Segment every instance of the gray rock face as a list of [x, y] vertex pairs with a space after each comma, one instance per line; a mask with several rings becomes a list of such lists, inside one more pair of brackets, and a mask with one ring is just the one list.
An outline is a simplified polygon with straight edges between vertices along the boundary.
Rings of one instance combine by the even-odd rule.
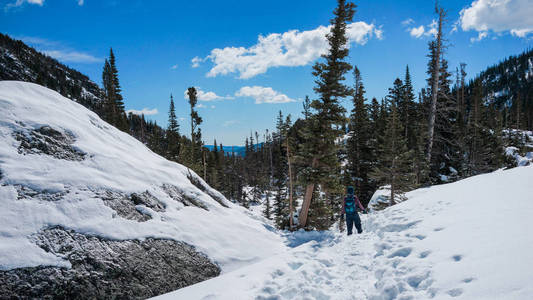
[[97, 192], [95, 197], [102, 199], [106, 205], [113, 209], [120, 217], [141, 222], [151, 219], [151, 216], [147, 215], [137, 209], [136, 205], [143, 205], [155, 211], [161, 212], [165, 210], [165, 206], [147, 191], [142, 193], [134, 193], [129, 196], [123, 193], [114, 191], [105, 190]]
[[206, 184], [198, 180], [189, 173], [188, 178], [192, 184], [202, 191], [209, 195], [212, 198], [224, 207], [228, 207], [223, 198], [219, 195], [214, 193], [210, 190]]
[[172, 185], [167, 184], [163, 184], [162, 188], [165, 192], [168, 195], [174, 200], [182, 203], [186, 206], [194, 206], [207, 210], [209, 209], [202, 203], [198, 201], [193, 197], [189, 196], [188, 195], [184, 193], [178, 188]]
[[84, 160], [85, 154], [79, 150], [72, 147], [72, 144], [75, 140], [73, 136], [61, 132], [48, 126], [44, 126], [28, 133], [18, 132], [15, 137], [21, 143], [18, 149], [19, 153], [24, 154], [43, 154], [50, 155], [56, 158], [77, 161]]
[[220, 274], [220, 268], [214, 264], [204, 255], [195, 251], [194, 248], [184, 243], [168, 240], [156, 239], [115, 241], [86, 235], [54, 226], [32, 237], [36, 243], [46, 251], [70, 261], [72, 269], [42, 266], [30, 268], [22, 268], [5, 271], [0, 271], [0, 294], [2, 298], [99, 299], [143, 299], [175, 290], [216, 276]]

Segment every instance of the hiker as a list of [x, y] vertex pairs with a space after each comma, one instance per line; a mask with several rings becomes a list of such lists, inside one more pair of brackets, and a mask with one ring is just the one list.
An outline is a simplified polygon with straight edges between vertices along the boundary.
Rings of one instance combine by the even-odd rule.
[[361, 221], [357, 211], [358, 207], [361, 211], [366, 212], [356, 195], [354, 195], [354, 188], [351, 186], [347, 186], [347, 194], [344, 199], [344, 203], [342, 211], [342, 215], [346, 214], [347, 236], [351, 235], [354, 224], [358, 233], [362, 233]]

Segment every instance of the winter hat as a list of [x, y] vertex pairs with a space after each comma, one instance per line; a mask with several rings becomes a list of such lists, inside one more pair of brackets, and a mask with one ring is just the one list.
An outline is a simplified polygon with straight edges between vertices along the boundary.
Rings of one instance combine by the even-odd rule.
[[347, 193], [351, 195], [354, 194], [354, 187], [352, 186], [348, 186], [347, 189]]

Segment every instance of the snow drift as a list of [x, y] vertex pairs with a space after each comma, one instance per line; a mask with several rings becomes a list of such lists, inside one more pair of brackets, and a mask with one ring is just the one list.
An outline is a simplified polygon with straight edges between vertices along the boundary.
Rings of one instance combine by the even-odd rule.
[[[533, 276], [533, 235], [531, 231], [533, 224], [533, 165], [472, 177], [453, 183], [415, 190], [407, 194], [408, 200], [385, 210], [362, 216], [364, 234], [347, 237], [337, 232], [321, 232], [315, 240], [263, 261], [159, 297], [157, 299], [371, 299], [532, 299], [533, 287], [529, 281]], [[297, 231], [296, 235], [312, 234]]]
[[36, 235], [48, 229], [57, 227], [68, 231], [109, 240], [144, 240], [148, 238], [165, 239], [187, 243], [219, 265], [225, 272], [281, 251], [285, 248], [280, 237], [244, 209], [226, 200], [223, 195], [212, 189], [196, 174], [184, 166], [167, 160], [154, 153], [137, 140], [100, 119], [95, 113], [49, 89], [31, 83], [3, 81], [0, 85], [0, 226], [0, 270], [42, 266], [71, 268], [72, 264], [67, 257], [58, 255], [36, 243]]

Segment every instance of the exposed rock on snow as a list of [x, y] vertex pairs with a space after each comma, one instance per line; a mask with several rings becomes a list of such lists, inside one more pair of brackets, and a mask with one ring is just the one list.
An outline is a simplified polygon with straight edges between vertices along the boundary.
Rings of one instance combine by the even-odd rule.
[[143, 212], [146, 210], [141, 209], [142, 206], [147, 207], [155, 211], [160, 212], [164, 211], [165, 206], [147, 191], [140, 193], [132, 193], [129, 197], [123, 193], [107, 190], [102, 192], [96, 193], [97, 196], [104, 201], [104, 204], [108, 206], [116, 212], [120, 217], [141, 222], [151, 219], [151, 215]]
[[20, 154], [43, 154], [50, 155], [56, 158], [76, 161], [80, 161], [84, 159], [85, 153], [82, 152], [72, 147], [75, 137], [68, 133], [63, 133], [48, 126], [43, 126], [39, 128], [32, 130], [29, 133], [20, 131], [15, 133], [17, 140], [21, 142], [18, 148]]
[[179, 288], [260, 260], [285, 250], [282, 237], [265, 227], [262, 221], [254, 218], [243, 208], [231, 203], [188, 168], [160, 157], [134, 138], [102, 121], [95, 113], [47, 88], [31, 83], [0, 81], [0, 229], [0, 291], [0, 295], [23, 295], [28, 297], [101, 298], [103, 294], [119, 297], [148, 297]]
[[9, 271], [0, 271], [0, 294], [4, 297], [13, 297], [64, 298], [68, 299], [111, 298], [143, 299], [181, 288], [219, 275], [220, 269], [205, 256], [197, 252], [190, 246], [184, 243], [174, 241], [148, 238], [142, 241], [134, 240], [115, 241], [78, 233], [58, 227], [53, 227], [42, 231], [32, 237], [35, 243], [45, 251], [68, 260], [72, 268], [62, 268], [47, 266], [17, 269]]

